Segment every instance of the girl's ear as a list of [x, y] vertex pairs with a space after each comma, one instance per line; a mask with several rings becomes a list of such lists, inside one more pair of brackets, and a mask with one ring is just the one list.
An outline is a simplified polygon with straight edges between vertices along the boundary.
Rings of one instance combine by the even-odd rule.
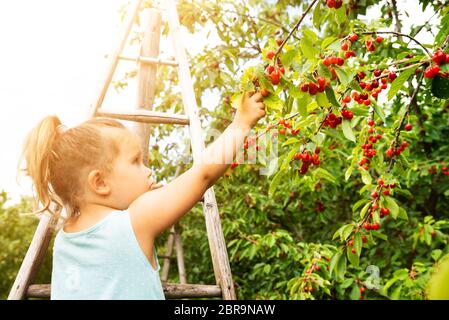
[[96, 194], [103, 196], [107, 196], [110, 194], [111, 190], [109, 184], [107, 184], [99, 170], [92, 170], [88, 175], [87, 181], [89, 189]]

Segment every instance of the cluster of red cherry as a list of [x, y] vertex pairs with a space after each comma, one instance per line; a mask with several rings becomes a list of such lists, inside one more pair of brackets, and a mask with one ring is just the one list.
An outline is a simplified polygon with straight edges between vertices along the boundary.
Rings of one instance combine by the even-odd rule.
[[342, 117], [340, 117], [331, 112], [332, 113], [327, 114], [325, 119], [323, 123], [323, 128], [328, 127], [328, 126], [334, 129], [339, 125], [342, 123]]
[[311, 81], [307, 83], [304, 83], [300, 85], [300, 90], [303, 92], [307, 92], [311, 95], [315, 95], [319, 92], [324, 92], [327, 85], [327, 82], [325, 78], [320, 76], [316, 78], [318, 85]]
[[427, 68], [424, 72], [424, 77], [429, 78], [433, 78], [440, 73], [440, 65], [444, 64], [449, 63], [449, 54], [445, 53], [444, 51], [440, 49], [440, 50], [436, 51], [432, 57], [435, 64], [432, 65]]
[[321, 148], [317, 147], [312, 155], [309, 150], [305, 150], [301, 153], [299, 152], [295, 154], [294, 159], [297, 160], [302, 160], [302, 164], [300, 169], [298, 170], [301, 174], [305, 174], [308, 172], [309, 168], [311, 165], [318, 166], [320, 163], [319, 152], [320, 154], [320, 149]]

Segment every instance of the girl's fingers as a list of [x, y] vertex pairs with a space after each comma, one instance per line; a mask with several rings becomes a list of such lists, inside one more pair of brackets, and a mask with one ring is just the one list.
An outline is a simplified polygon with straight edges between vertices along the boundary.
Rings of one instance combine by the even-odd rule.
[[157, 184], [153, 184], [151, 187], [151, 190], [163, 187], [163, 184], [161, 183], [155, 183]]
[[253, 100], [257, 102], [258, 102], [262, 101], [263, 97], [261, 93], [260, 92], [256, 92], [258, 93], [255, 93], [252, 97]]

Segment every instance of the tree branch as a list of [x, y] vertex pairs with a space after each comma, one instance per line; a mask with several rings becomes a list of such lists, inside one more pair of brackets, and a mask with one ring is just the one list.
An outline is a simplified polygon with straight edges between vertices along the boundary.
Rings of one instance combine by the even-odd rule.
[[393, 34], [399, 37], [399, 36], [403, 36], [408, 38], [416, 43], [423, 48], [429, 57], [431, 57], [431, 55], [427, 48], [423, 46], [420, 42], [413, 37], [409, 35], [393, 31], [377, 31], [373, 32], [364, 32], [361, 34], [372, 34], [370, 35], [377, 34]]
[[276, 52], [273, 60], [276, 61], [276, 59], [278, 55], [282, 50], [283, 47], [288, 40], [292, 35], [298, 28], [304, 19], [307, 14], [315, 4], [318, 0], [313, 0], [312, 2], [304, 12], [299, 20], [294, 27], [290, 32], [286, 38], [285, 38], [280, 46]]

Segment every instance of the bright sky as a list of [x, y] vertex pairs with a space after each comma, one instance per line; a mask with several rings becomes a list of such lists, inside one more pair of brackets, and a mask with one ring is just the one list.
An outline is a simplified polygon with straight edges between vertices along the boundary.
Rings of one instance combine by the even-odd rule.
[[[0, 1], [0, 38], [2, 42], [0, 53], [0, 135], [2, 143], [0, 158], [0, 189], [6, 190], [13, 203], [17, 202], [22, 194], [31, 194], [30, 182], [25, 178], [21, 178], [20, 185], [16, 182], [16, 168], [22, 144], [28, 131], [47, 115], [57, 114], [66, 126], [74, 126], [86, 119], [89, 106], [97, 88], [105, 67], [105, 57], [117, 41], [120, 28], [119, 9], [127, 0], [79, 0], [75, 1], [63, 0], [22, 0], [18, 1]], [[105, 105], [111, 100], [117, 105], [134, 107], [134, 92], [131, 87], [129, 94], [113, 95], [114, 91], [110, 90]], [[401, 8], [406, 5], [410, 12], [422, 12], [412, 1], [398, 1]], [[430, 11], [413, 17], [414, 22], [424, 21], [431, 15]], [[193, 42], [198, 50], [198, 41], [205, 40], [196, 38]], [[189, 38], [185, 43], [192, 43]]]

